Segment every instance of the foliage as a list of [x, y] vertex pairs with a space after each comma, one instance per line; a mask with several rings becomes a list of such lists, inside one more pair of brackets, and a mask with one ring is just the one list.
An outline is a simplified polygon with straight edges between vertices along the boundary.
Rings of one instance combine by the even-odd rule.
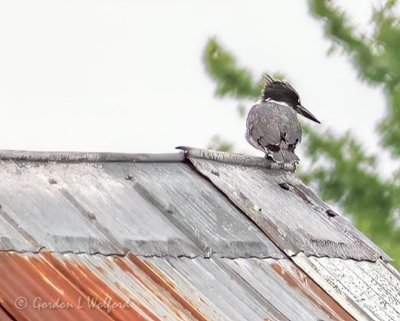
[[[324, 199], [338, 204], [353, 220], [358, 227], [395, 259], [397, 265], [400, 266], [400, 230], [397, 225], [400, 208], [400, 168], [389, 178], [384, 178], [380, 175], [379, 166], [380, 155], [368, 155], [359, 141], [348, 132], [341, 135], [334, 135], [329, 129], [322, 133], [305, 127], [305, 139], [307, 154], [311, 162], [310, 168], [301, 174], [303, 179], [317, 188]], [[369, 36], [356, 31], [346, 14], [328, 0], [310, 0], [310, 9], [313, 16], [321, 20], [326, 36], [349, 57], [357, 71], [360, 79], [372, 85], [382, 86], [387, 99], [386, 115], [379, 123], [376, 131], [381, 141], [383, 148], [389, 152], [396, 163], [400, 160], [400, 63], [400, 18], [396, 16], [394, 9], [397, 1], [389, 1], [382, 7], [374, 10], [371, 19], [373, 31]], [[223, 47], [216, 39], [212, 38], [208, 42], [202, 56], [208, 73], [216, 84], [216, 96], [235, 98], [240, 103], [250, 98], [255, 99], [261, 94], [261, 74], [256, 80], [247, 68], [239, 66], [234, 56]], [[218, 142], [214, 141], [213, 148], [218, 147]], [[233, 147], [225, 145], [225, 151]]]
[[214, 135], [211, 139], [207, 147], [208, 149], [217, 150], [225, 152], [233, 151], [231, 150], [234, 148], [234, 144], [231, 142], [224, 139], [220, 136], [218, 135]]

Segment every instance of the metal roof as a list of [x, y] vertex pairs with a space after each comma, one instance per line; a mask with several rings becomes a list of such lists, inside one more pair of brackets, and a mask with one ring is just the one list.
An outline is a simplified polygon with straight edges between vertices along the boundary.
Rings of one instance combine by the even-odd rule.
[[400, 275], [390, 264], [390, 258], [356, 229], [342, 216], [332, 212], [313, 192], [296, 178], [293, 166], [278, 165], [263, 158], [180, 147], [185, 151], [174, 154], [159, 154], [55, 153], [0, 151], [0, 320], [310, 320], [400, 320]]
[[[149, 258], [139, 257], [129, 254], [123, 257], [98, 255], [49, 253], [43, 254], [21, 254], [9, 252], [0, 254], [0, 272], [4, 280], [1, 286], [3, 306], [16, 320], [68, 320], [171, 320], [300, 320], [350, 320], [350, 315], [316, 286], [313, 281], [295, 267], [289, 260], [257, 259], [198, 258], [154, 257]], [[115, 306], [105, 306], [100, 305], [111, 299]], [[46, 306], [48, 302], [55, 303], [54, 307]]]

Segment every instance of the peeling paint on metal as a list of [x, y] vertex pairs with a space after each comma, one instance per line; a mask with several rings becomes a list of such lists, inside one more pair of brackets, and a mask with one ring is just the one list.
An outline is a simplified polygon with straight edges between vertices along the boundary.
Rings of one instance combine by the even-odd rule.
[[325, 292], [310, 278], [300, 270], [290, 263], [286, 262], [284, 266], [274, 263], [270, 266], [291, 286], [297, 288], [302, 292], [304, 296], [311, 300], [323, 311], [329, 315], [332, 319], [337, 320], [348, 320], [353, 319], [342, 307]]
[[336, 258], [325, 258], [307, 257], [303, 255], [299, 255], [293, 258], [296, 264], [301, 268], [323, 288], [334, 299], [359, 320], [400, 320], [400, 280], [396, 274], [397, 272], [391, 268], [390, 264], [382, 261], [372, 262], [348, 260], [344, 260]]

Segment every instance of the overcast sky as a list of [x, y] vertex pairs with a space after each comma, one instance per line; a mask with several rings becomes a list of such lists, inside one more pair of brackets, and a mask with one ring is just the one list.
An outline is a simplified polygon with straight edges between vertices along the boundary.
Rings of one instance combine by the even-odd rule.
[[[331, 127], [339, 133], [350, 128], [368, 145], [374, 146], [377, 137], [373, 134], [376, 122], [384, 113], [385, 102], [380, 88], [372, 88], [360, 82], [346, 57], [337, 55], [327, 57], [326, 53], [331, 43], [324, 39], [321, 24], [309, 15], [306, 1], [293, 0], [267, 1], [199, 1], [69, 0], [2, 1], [0, 7], [0, 149], [65, 150], [131, 152], [168, 152], [178, 145], [205, 147], [211, 136], [217, 133], [237, 143], [237, 149], [255, 154], [244, 138], [245, 122], [237, 116], [235, 101], [213, 98], [214, 85], [205, 73], [200, 56], [209, 36], [215, 36], [229, 49], [235, 53], [240, 63], [251, 68], [256, 76], [265, 71], [285, 73], [301, 95], [303, 104], [322, 121], [324, 128]], [[339, 1], [349, 9], [355, 22], [366, 27], [372, 3], [379, 5], [380, 1]]]

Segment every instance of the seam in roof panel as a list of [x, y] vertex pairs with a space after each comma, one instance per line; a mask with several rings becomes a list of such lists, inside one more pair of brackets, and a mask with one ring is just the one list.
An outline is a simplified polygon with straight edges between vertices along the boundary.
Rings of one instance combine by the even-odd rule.
[[156, 195], [147, 189], [139, 182], [134, 182], [133, 187], [137, 193], [155, 207], [175, 226], [196, 245], [203, 254], [204, 257], [210, 257], [214, 254], [213, 249], [209, 247], [202, 243], [200, 239], [194, 236], [191, 232], [189, 227], [184, 223], [175, 218], [173, 214], [175, 210], [171, 204], [166, 204]]
[[260, 304], [264, 300], [269, 304], [267, 308], [271, 314], [275, 317], [279, 316], [279, 320], [285, 321], [284, 320], [291, 321], [278, 309], [264, 296], [255, 288], [241, 275], [224, 262], [221, 260], [214, 260], [214, 263], [225, 273], [230, 276], [235, 275], [236, 277], [236, 281], [241, 285], [243, 289], [247, 290], [250, 293], [252, 293], [252, 297], [258, 300]]
[[[384, 252], [375, 246], [371, 246], [366, 237], [352, 227], [350, 223], [345, 224], [344, 221], [339, 221], [335, 229], [329, 230], [327, 224], [323, 225], [332, 235], [333, 240], [340, 240], [336, 246], [328, 246], [331, 244], [315, 244], [315, 239], [320, 240], [318, 232], [316, 238], [304, 229], [299, 229], [295, 220], [290, 220], [285, 223], [277, 216], [283, 204], [274, 202], [268, 194], [264, 197], [260, 186], [255, 185], [257, 191], [253, 198], [251, 191], [252, 186], [246, 189], [247, 182], [253, 180], [255, 184], [259, 183], [256, 174], [263, 173], [271, 177], [271, 181], [266, 181], [266, 185], [276, 188], [275, 184], [281, 179], [294, 175], [283, 171], [266, 171], [261, 168], [248, 168], [193, 158], [189, 160], [199, 174], [205, 177], [224, 195], [257, 225], [278, 247], [290, 256], [306, 251], [307, 255], [329, 255], [340, 258], [355, 257], [362, 259], [369, 259], [375, 261], [382, 257], [390, 259]], [[320, 224], [325, 223], [326, 218], [320, 216], [326, 214], [322, 213], [316, 217], [312, 210], [298, 201], [299, 208], [289, 208], [299, 215], [301, 210], [308, 211], [306, 215], [313, 215], [310, 219], [315, 223]], [[272, 207], [275, 212], [271, 213], [271, 217], [266, 214], [262, 213], [263, 207], [255, 202], [267, 202], [265, 206]], [[299, 219], [305, 226], [311, 223], [303, 216]], [[281, 235], [280, 227], [291, 236], [286, 238]], [[293, 219], [286, 210], [284, 219]], [[347, 226], [351, 232], [349, 234], [342, 232]], [[277, 190], [273, 190], [272, 196], [278, 197]], [[360, 250], [355, 250], [354, 245], [360, 245]], [[254, 178], [251, 173], [256, 173]], [[235, 174], [239, 176], [237, 181]], [[343, 238], [345, 242], [341, 245]], [[326, 238], [322, 237], [322, 242]], [[244, 175], [240, 176], [243, 171]], [[222, 173], [224, 177], [220, 177]]]
[[[9, 321], [7, 320], [13, 321], [17, 321], [11, 313], [1, 304], [0, 305], [0, 319], [3, 321]], [[8, 318], [6, 319], [2, 320], [4, 319], [2, 318]]]
[[25, 230], [21, 228], [17, 222], [2, 208], [1, 203], [0, 205], [0, 216], [9, 224], [13, 227], [16, 232], [30, 244], [34, 247], [38, 249], [39, 251], [43, 248], [32, 235]]
[[[351, 297], [347, 297], [342, 293], [323, 276], [318, 269], [323, 269], [327, 273], [331, 273], [317, 261], [313, 260], [313, 258], [307, 256], [302, 253], [291, 258], [291, 259], [296, 266], [313, 280], [322, 290], [340, 305], [344, 309], [357, 320], [366, 320], [370, 321], [374, 320], [371, 316], [356, 303]], [[315, 266], [318, 264], [318, 268]]]
[[74, 196], [65, 189], [61, 187], [60, 191], [63, 196], [81, 213], [83, 217], [90, 221], [91, 224], [108, 240], [109, 240], [113, 248], [121, 253], [125, 253], [129, 250], [116, 239], [111, 234], [107, 228], [100, 224], [93, 213], [91, 213], [84, 208], [75, 198]]
[[289, 257], [279, 258], [268, 256], [234, 256], [236, 257], [219, 255], [218, 253], [214, 253], [210, 256], [197, 255], [193, 256], [187, 255], [149, 255], [137, 254], [130, 250], [124, 253], [110, 253], [92, 252], [76, 251], [78, 252], [70, 251], [54, 251], [43, 248], [37, 251], [28, 251], [30, 250], [23, 251], [11, 249], [5, 250], [0, 250], [0, 253], [5, 253], [28, 254], [44, 254], [48, 253], [51, 254], [53, 253], [63, 255], [73, 254], [76, 255], [100, 256], [105, 257], [125, 257], [129, 255], [134, 255], [140, 258], [158, 258], [162, 259], [167, 258], [179, 258], [194, 259], [205, 258], [203, 259], [217, 258], [226, 259], [234, 261], [236, 259], [271, 259], [279, 261], [280, 260], [287, 260]]
[[[219, 253], [214, 253], [210, 256], [196, 255], [193, 256], [181, 254], [177, 255], [148, 255], [138, 254], [131, 250], [129, 250], [123, 253], [106, 253], [98, 252], [72, 251], [70, 250], [66, 251], [62, 251], [50, 250], [44, 247], [43, 247], [36, 251], [26, 250], [18, 250], [12, 249], [0, 250], [0, 253], [34, 254], [53, 253], [62, 255], [67, 254], [85, 255], [94, 256], [98, 255], [105, 257], [125, 257], [130, 254], [134, 255], [141, 258], [180, 258], [195, 259], [202, 258], [206, 259], [211, 258], [217, 258], [228, 259], [233, 261], [236, 259], [271, 259], [279, 261], [280, 260], [286, 260], [297, 257], [302, 255], [307, 256], [301, 251], [290, 256], [286, 255], [282, 258], [278, 258], [270, 256], [255, 256], [251, 255], [241, 256], [234, 256], [236, 257], [220, 255]], [[378, 263], [379, 261], [358, 260], [353, 258], [339, 258], [340, 260], [345, 261], [361, 262], [372, 263]], [[307, 255], [308, 258], [323, 258], [332, 259], [331, 257], [325, 256]], [[393, 271], [386, 265], [391, 263], [381, 260], [385, 265], [385, 267], [391, 271]]]
[[254, 221], [238, 206], [235, 203], [229, 196], [210, 179], [207, 175], [203, 174], [189, 158], [187, 158], [189, 164], [188, 166], [192, 167], [198, 174], [207, 180], [225, 197], [246, 217], [255, 224], [255, 226], [261, 230], [264, 234], [264, 235], [270, 239], [272, 243], [276, 245], [287, 257], [287, 259], [291, 262], [300, 270], [318, 285], [325, 294], [330, 297], [346, 310], [348, 313], [354, 317], [354, 311], [348, 311], [348, 309], [339, 302], [338, 303], [337, 298], [335, 298], [321, 286], [319, 282], [315, 279], [315, 275], [310, 275], [308, 271], [304, 269], [294, 259], [298, 257], [299, 254], [304, 256], [307, 258], [301, 250], [299, 253], [292, 253], [288, 256], [287, 251], [284, 251], [274, 240], [270, 238], [268, 234], [264, 232], [258, 224]]
[[243, 211], [240, 207], [236, 205], [234, 201], [220, 188], [206, 175], [199, 171], [194, 163], [188, 158], [187, 159], [188, 163], [187, 163], [189, 167], [193, 169], [198, 175], [202, 177], [206, 180], [213, 186], [214, 186], [216, 190], [234, 206], [238, 211], [258, 229], [259, 229], [262, 234], [263, 234], [284, 254], [282, 255], [289, 257], [289, 256], [269, 235], [264, 232], [262, 228]]
[[203, 316], [202, 313], [197, 310], [184, 296], [174, 289], [174, 287], [166, 281], [166, 276], [163, 277], [161, 274], [162, 272], [157, 269], [153, 266], [147, 262], [147, 263], [141, 260], [137, 257], [133, 255], [130, 255], [126, 258], [140, 269], [148, 276], [159, 286], [168, 292], [184, 309], [188, 311], [199, 321], [207, 321], [206, 317]]

